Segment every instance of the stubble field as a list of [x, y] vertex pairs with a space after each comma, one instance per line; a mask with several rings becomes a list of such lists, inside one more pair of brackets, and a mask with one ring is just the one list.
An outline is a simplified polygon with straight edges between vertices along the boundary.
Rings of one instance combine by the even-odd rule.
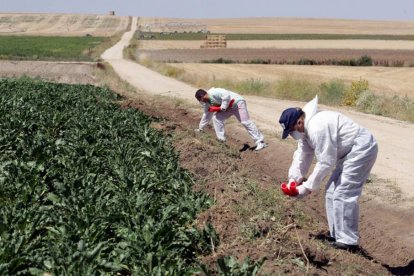
[[129, 22], [129, 18], [124, 16], [96, 15], [66, 14], [28, 14], [18, 13], [14, 14], [8, 13], [0, 13], [0, 35], [33, 35], [60, 36], [83, 36], [87, 35], [98, 36], [111, 36], [119, 32], [125, 31], [127, 29]]
[[[265, 81], [277, 81], [288, 76], [311, 81], [324, 82], [337, 79], [349, 84], [354, 81], [362, 79], [368, 80], [372, 91], [384, 95], [391, 96], [395, 95], [413, 97], [414, 59], [414, 41], [408, 40], [387, 40], [351, 39], [349, 40], [228, 40], [226, 49], [199, 49], [204, 42], [200, 40], [139, 40], [136, 55], [138, 59], [149, 59], [155, 61], [170, 62], [170, 65], [202, 78], [243, 80], [255, 78]], [[138, 18], [138, 28], [145, 30], [152, 27], [151, 31], [167, 31], [161, 27], [173, 22], [177, 24], [193, 23], [199, 24], [214, 33], [313, 34], [384, 35], [414, 35], [414, 22], [396, 21], [365, 21], [351, 20], [256, 18], [238, 19], [203, 19], [145, 18]], [[362, 67], [340, 66], [300, 65], [277, 65], [288, 63], [296, 63], [301, 60], [308, 59], [323, 64], [331, 60], [346, 60], [357, 59], [363, 56], [371, 57], [375, 66]], [[199, 63], [205, 61], [213, 61], [220, 59], [234, 62], [247, 63], [261, 61], [272, 64], [215, 64]]]

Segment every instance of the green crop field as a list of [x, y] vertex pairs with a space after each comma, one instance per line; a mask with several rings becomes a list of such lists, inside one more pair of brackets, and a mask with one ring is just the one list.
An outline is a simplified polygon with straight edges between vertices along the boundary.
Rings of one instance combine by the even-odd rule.
[[178, 156], [174, 151], [169, 138], [149, 127], [151, 119], [134, 109], [121, 109], [116, 103], [119, 97], [108, 89], [85, 85], [54, 84], [28, 79], [6, 79], [0, 81], [0, 275], [32, 274], [75, 275], [110, 274], [129, 275], [188, 275], [200, 268], [196, 260], [196, 255], [209, 253], [217, 238], [210, 226], [201, 231], [192, 226], [196, 213], [212, 204], [206, 196], [192, 191], [192, 180], [189, 174], [179, 167]]
[[0, 36], [0, 59], [34, 60], [71, 60], [88, 61], [93, 59], [93, 52], [97, 46], [104, 42], [105, 38], [101, 37], [54, 37], [32, 36]]

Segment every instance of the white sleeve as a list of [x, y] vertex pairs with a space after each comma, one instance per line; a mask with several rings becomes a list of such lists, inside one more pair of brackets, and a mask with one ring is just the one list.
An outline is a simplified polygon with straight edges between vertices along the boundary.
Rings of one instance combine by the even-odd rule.
[[199, 125], [199, 129], [202, 130], [203, 130], [205, 126], [209, 123], [212, 118], [214, 114], [214, 113], [208, 111], [210, 105], [208, 104], [204, 104], [204, 112], [200, 121]]
[[226, 110], [228, 108], [231, 98], [230, 92], [226, 90], [223, 89], [221, 97], [222, 102], [220, 108], [222, 110]]
[[307, 142], [302, 139], [300, 139], [298, 143], [298, 147], [296, 151], [294, 152], [293, 159], [292, 163], [289, 169], [289, 179], [293, 179], [298, 182], [301, 178], [305, 177], [309, 170], [310, 166], [311, 166], [314, 155], [314, 150], [309, 146]]
[[321, 184], [325, 178], [331, 171], [335, 165], [337, 160], [337, 142], [336, 137], [332, 137], [331, 133], [329, 132], [329, 128], [325, 128], [325, 129], [319, 132], [315, 137], [316, 141], [315, 154], [317, 162], [313, 171], [306, 182], [304, 182], [304, 186], [309, 189], [313, 191], [318, 190]]

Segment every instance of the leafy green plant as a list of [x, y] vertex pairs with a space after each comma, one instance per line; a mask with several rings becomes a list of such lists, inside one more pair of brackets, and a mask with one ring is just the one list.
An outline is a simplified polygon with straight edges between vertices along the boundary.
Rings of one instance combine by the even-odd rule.
[[[219, 270], [216, 272], [220, 275], [224, 275], [247, 276], [253, 276], [257, 274], [262, 266], [266, 259], [263, 258], [256, 262], [253, 261], [248, 258], [244, 259], [242, 263], [240, 263], [233, 257], [229, 256], [225, 256], [218, 259], [217, 264], [217, 269]], [[207, 275], [215, 275], [215, 272], [210, 270], [203, 265], [203, 272]]]
[[373, 65], [373, 61], [371, 57], [366, 55], [365, 55], [361, 57], [357, 60], [357, 65], [360, 66], [371, 66]]
[[320, 92], [319, 97], [320, 101], [322, 104], [335, 105], [340, 105], [342, 101], [343, 96], [345, 89], [345, 85], [343, 81], [339, 80], [332, 80], [326, 83], [322, 83], [319, 88], [320, 88]]
[[317, 93], [318, 89], [319, 88], [312, 83], [303, 79], [285, 78], [278, 81], [275, 89], [277, 92], [279, 97], [283, 99], [287, 99], [305, 101], [312, 99]]
[[397, 118], [397, 119], [412, 122], [414, 122], [414, 101], [407, 97], [408, 96], [403, 97], [395, 96], [391, 97], [383, 96], [379, 96], [370, 91], [363, 91], [359, 97], [356, 103], [356, 108], [361, 111], [366, 113]]
[[345, 91], [342, 103], [347, 106], [356, 106], [357, 101], [362, 92], [369, 90], [369, 83], [367, 80], [361, 79], [360, 80], [352, 82], [350, 88]]
[[56, 84], [26, 79], [0, 80], [0, 113], [2, 120], [0, 127], [0, 268], [0, 274], [67, 274], [82, 275], [115, 273], [126, 274], [188, 274], [198, 269], [196, 255], [208, 254], [219, 241], [212, 227], [208, 226], [203, 230], [198, 230], [192, 225], [197, 212], [211, 205], [211, 200], [204, 195], [191, 191], [192, 180], [189, 174], [179, 166], [178, 155], [174, 151], [169, 139], [150, 127], [151, 119], [136, 110], [119, 108], [115, 103], [121, 98], [109, 90], [88, 85], [76, 85]]

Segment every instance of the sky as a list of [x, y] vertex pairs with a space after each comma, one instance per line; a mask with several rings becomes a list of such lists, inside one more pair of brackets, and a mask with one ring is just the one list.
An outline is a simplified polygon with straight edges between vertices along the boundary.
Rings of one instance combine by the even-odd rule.
[[159, 17], [188, 18], [229, 18], [252, 17], [288, 17], [311, 18], [329, 18], [375, 20], [407, 20], [414, 21], [414, 0], [0, 0], [0, 13], [17, 13], [21, 12], [28, 13], [69, 13], [92, 14], [106, 14], [110, 11], [115, 11], [115, 15], [126, 16]]

